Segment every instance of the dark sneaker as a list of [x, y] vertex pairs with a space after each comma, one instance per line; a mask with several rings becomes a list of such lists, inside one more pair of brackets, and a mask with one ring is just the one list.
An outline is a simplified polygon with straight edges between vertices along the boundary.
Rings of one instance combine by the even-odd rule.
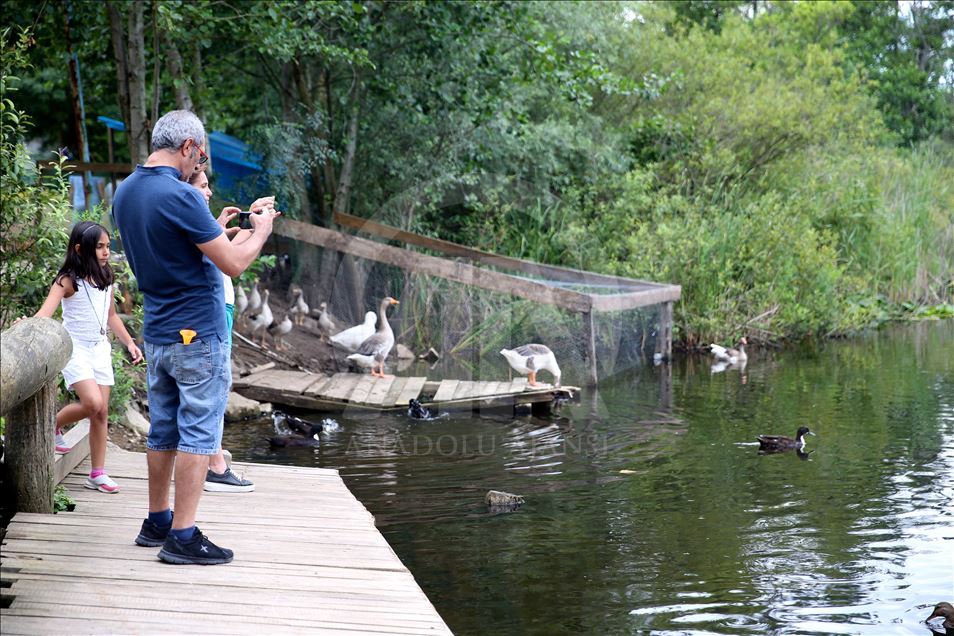
[[163, 545], [169, 533], [171, 526], [160, 526], [147, 518], [143, 520], [142, 526], [139, 534], [135, 540], [135, 543], [141, 546], [152, 547], [157, 547]]
[[204, 485], [204, 490], [212, 492], [234, 492], [241, 493], [254, 491], [255, 487], [251, 481], [239, 477], [228, 467], [225, 472], [221, 474], [216, 473], [210, 469], [208, 469]]
[[196, 528], [193, 537], [186, 541], [179, 541], [172, 532], [168, 534], [162, 548], [158, 554], [159, 559], [168, 563], [179, 564], [187, 564], [208, 565], [230, 563], [233, 558], [233, 551], [228, 549], [218, 547], [210, 541]]

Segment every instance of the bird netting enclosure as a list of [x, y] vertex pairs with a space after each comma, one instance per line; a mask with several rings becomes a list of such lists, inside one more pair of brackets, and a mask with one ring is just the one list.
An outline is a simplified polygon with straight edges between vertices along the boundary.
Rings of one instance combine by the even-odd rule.
[[505, 364], [499, 350], [533, 342], [547, 345], [555, 353], [563, 372], [563, 383], [596, 383], [596, 379], [637, 366], [653, 356], [668, 357], [671, 346], [671, 306], [681, 293], [679, 287], [538, 264], [488, 253], [400, 230], [358, 217], [338, 214], [336, 222], [382, 240], [373, 240], [288, 219], [275, 229], [279, 235], [333, 251], [334, 272], [326, 289], [309, 288], [305, 291], [312, 306], [325, 301], [342, 328], [361, 322], [366, 312], [375, 308], [382, 297], [390, 295], [402, 302], [389, 319], [399, 342], [419, 353], [432, 347], [466, 379], [493, 377]]

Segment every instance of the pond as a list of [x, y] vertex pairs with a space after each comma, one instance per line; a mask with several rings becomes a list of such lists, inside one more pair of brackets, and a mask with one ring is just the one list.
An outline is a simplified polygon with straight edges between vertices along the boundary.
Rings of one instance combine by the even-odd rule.
[[[754, 351], [745, 369], [712, 373], [708, 359], [679, 359], [671, 368], [650, 366], [614, 376], [549, 418], [458, 415], [424, 423], [401, 416], [336, 418], [343, 427], [315, 449], [268, 449], [269, 423], [227, 426], [224, 445], [240, 460], [338, 468], [348, 486], [377, 519], [379, 529], [456, 634], [930, 634], [922, 622], [935, 603], [954, 598], [954, 320], [891, 328], [861, 337], [779, 352]], [[818, 435], [808, 438], [807, 454], [760, 455], [754, 440], [759, 433], [792, 435], [804, 423]], [[482, 500], [489, 488], [525, 495], [526, 505], [510, 513], [489, 512]]]

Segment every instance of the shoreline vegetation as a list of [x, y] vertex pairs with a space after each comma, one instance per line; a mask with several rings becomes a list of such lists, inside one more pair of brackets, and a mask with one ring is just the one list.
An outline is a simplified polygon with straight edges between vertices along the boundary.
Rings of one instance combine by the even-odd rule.
[[[3, 6], [2, 326], [37, 309], [72, 218], [65, 156], [53, 172], [38, 173], [35, 162], [63, 146], [79, 157], [78, 127], [70, 120], [70, 85], [65, 53], [76, 53], [85, 88], [85, 128], [92, 161], [106, 161], [106, 132], [95, 116], [107, 115], [149, 132], [128, 107], [132, 89], [153, 114], [189, 105], [209, 124], [247, 141], [270, 172], [272, 188], [294, 218], [328, 226], [335, 210], [349, 210], [403, 228], [501, 254], [603, 273], [681, 284], [684, 294], [674, 308], [674, 344], [685, 351], [745, 337], [760, 344], [846, 335], [894, 320], [954, 317], [954, 84], [949, 66], [954, 18], [950, 2], [916, 2], [903, 14], [894, 3], [865, 2], [335, 3], [293, 5], [279, 13], [271, 3], [79, 3], [69, 13], [71, 40], [62, 41], [63, 3], [14, 1]], [[335, 269], [328, 253], [297, 244], [291, 252], [292, 279], [307, 289], [327, 289]], [[141, 63], [139, 84], [116, 75], [118, 41], [129, 64]], [[140, 148], [121, 134], [114, 162], [136, 162]], [[349, 276], [370, 278], [371, 265], [358, 263]], [[117, 41], [116, 24], [140, 25]], [[84, 214], [99, 218], [108, 212], [97, 208]]]

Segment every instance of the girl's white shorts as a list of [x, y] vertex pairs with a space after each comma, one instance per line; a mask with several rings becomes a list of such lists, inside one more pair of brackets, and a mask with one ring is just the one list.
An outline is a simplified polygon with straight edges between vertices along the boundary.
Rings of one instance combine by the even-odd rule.
[[114, 384], [114, 377], [111, 358], [111, 343], [105, 336], [102, 340], [93, 341], [72, 339], [73, 347], [73, 352], [69, 361], [62, 371], [68, 390], [77, 382], [92, 379], [99, 385], [106, 385], [110, 386]]

